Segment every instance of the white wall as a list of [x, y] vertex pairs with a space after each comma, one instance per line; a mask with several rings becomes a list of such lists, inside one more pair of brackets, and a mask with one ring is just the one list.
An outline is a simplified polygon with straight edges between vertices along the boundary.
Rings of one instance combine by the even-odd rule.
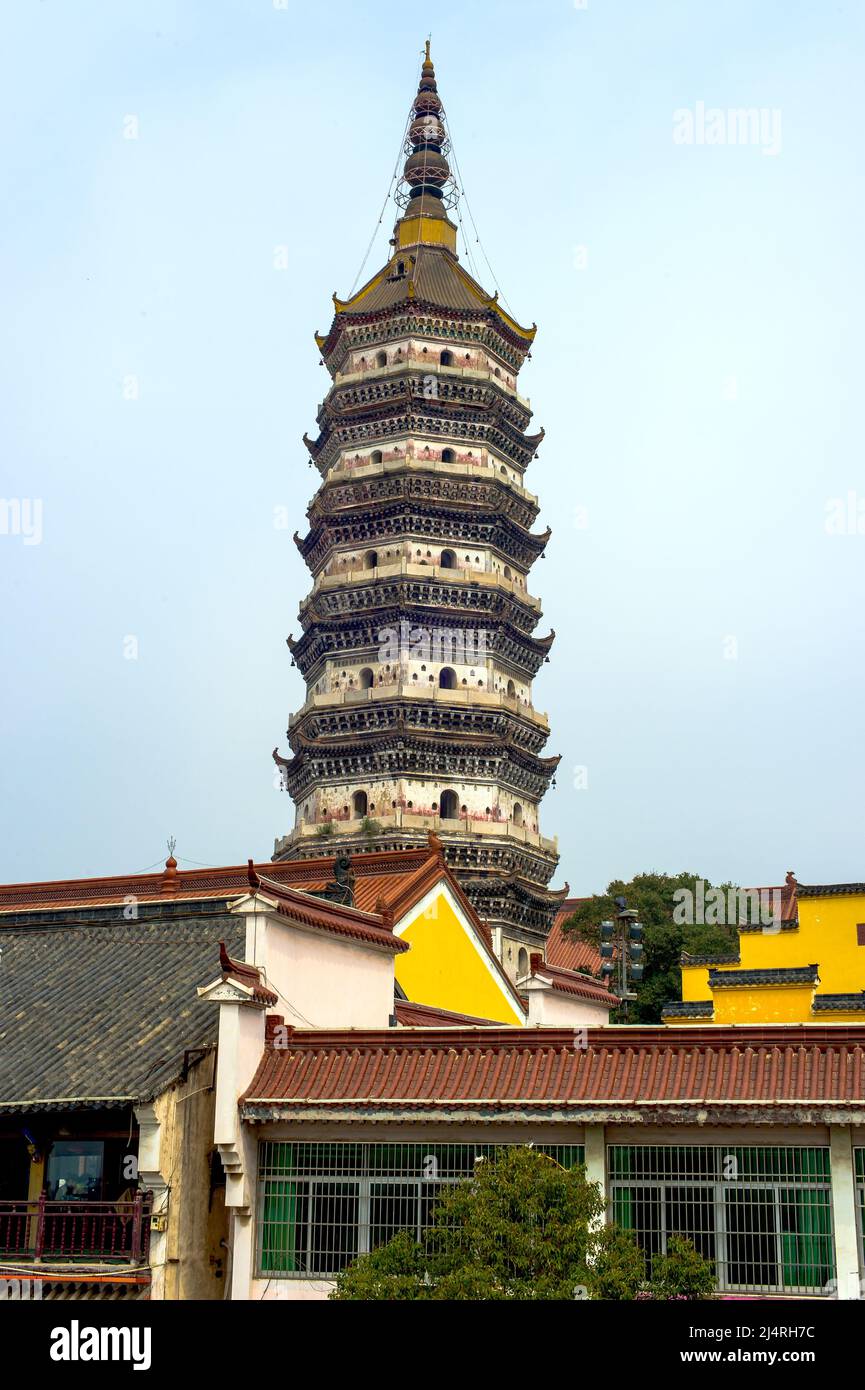
[[528, 1026], [539, 1025], [562, 1027], [581, 1026], [597, 1026], [607, 1024], [609, 1020], [609, 1006], [576, 996], [564, 994], [535, 984], [520, 984], [519, 989], [529, 1000]]
[[394, 957], [391, 952], [315, 929], [305, 928], [280, 914], [258, 912], [247, 913], [246, 960], [265, 969], [268, 986], [281, 996], [273, 1012], [282, 1014], [289, 1025], [320, 1028], [387, 1028], [393, 1009], [394, 987]]

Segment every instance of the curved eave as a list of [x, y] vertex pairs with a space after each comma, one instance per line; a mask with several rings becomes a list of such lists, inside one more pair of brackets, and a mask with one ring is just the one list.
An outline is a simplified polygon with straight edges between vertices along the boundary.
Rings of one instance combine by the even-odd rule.
[[476, 295], [482, 307], [495, 313], [510, 330], [529, 345], [533, 343], [537, 330], [537, 325], [533, 323], [530, 328], [524, 327], [504, 309], [498, 301], [498, 291], [491, 297], [486, 295], [472, 278], [456, 261], [453, 266], [454, 271], [460, 279], [472, 293]]
[[[449, 269], [476, 302], [480, 310], [494, 313], [507, 328], [527, 345], [531, 345], [536, 335], [538, 325], [534, 324], [529, 328], [522, 325], [499, 304], [498, 290], [490, 297], [482, 287], [459, 263], [456, 257], [438, 249], [435, 254], [446, 256]], [[395, 257], [388, 262], [354, 294], [344, 301], [335, 294], [332, 295], [335, 316], [364, 311], [364, 300], [384, 281], [390, 277]], [[424, 303], [423, 299], [417, 295], [415, 273], [419, 266], [416, 256], [410, 255], [406, 258], [409, 262], [411, 272], [406, 278], [406, 299]], [[450, 307], [444, 304], [436, 307], [443, 308]]]
[[[410, 308], [418, 314], [445, 315], [454, 319], [477, 318], [491, 320], [505, 339], [509, 341], [524, 355], [530, 350], [538, 330], [535, 323], [529, 329], [521, 325], [499, 304], [497, 295], [490, 297], [484, 291], [472, 292], [477, 304], [475, 309], [461, 308], [432, 300], [423, 295], [410, 293], [401, 301], [385, 308], [370, 307], [361, 302], [361, 298], [378, 286], [384, 276], [380, 273], [351, 299], [343, 301], [334, 295], [334, 317], [326, 335], [315, 332], [316, 345], [327, 363], [338, 347], [342, 328], [347, 321], [370, 322], [396, 314]], [[465, 273], [455, 266], [461, 275]]]

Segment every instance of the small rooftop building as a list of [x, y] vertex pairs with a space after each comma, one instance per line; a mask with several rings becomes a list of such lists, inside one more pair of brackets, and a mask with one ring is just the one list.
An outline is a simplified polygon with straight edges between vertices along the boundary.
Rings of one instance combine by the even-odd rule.
[[865, 884], [802, 885], [789, 873], [783, 889], [748, 889], [738, 926], [738, 950], [716, 958], [682, 955], [682, 1000], [666, 1004], [662, 1015], [668, 1023], [760, 1023], [810, 1021], [865, 1022]]

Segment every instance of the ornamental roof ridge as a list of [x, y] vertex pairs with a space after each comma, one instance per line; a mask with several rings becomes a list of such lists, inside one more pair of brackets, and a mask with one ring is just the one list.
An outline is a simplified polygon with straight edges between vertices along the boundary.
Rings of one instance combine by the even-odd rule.
[[[612, 1008], [618, 1008], [621, 1002], [602, 982], [584, 973], [549, 964], [538, 951], [530, 954], [530, 979], [545, 982], [555, 991], [606, 1003]], [[524, 989], [529, 979], [524, 979], [521, 984]]]

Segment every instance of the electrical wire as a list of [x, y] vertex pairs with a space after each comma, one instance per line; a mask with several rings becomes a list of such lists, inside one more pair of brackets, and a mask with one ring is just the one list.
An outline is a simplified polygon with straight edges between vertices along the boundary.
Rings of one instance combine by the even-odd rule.
[[493, 282], [499, 293], [499, 297], [509, 313], [514, 314], [501, 288], [500, 284], [487, 255], [485, 248], [481, 240], [466, 192], [459, 162], [457, 155], [452, 131], [449, 129], [451, 153], [453, 160], [461, 196], [465, 200], [466, 209], [475, 233], [475, 240], [483, 256]]
[[399, 165], [404, 152], [411, 116], [411, 108], [406, 119], [397, 157], [395, 162], [394, 169], [382, 206], [381, 210], [359, 269], [349, 292], [348, 298], [351, 299], [360, 280], [368, 260], [386, 209], [399, 175]]

